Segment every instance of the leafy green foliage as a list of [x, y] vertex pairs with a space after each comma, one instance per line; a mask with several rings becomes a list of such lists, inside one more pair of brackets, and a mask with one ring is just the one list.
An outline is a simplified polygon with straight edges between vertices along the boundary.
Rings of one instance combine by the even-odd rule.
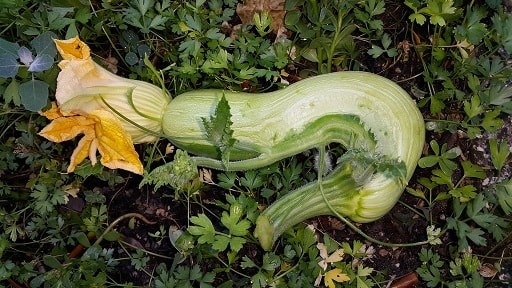
[[[193, 161], [178, 150], [173, 161], [146, 173], [140, 185], [154, 185], [151, 192], [141, 191], [146, 204], [158, 201], [168, 186], [188, 197], [177, 197], [170, 203], [185, 207], [190, 216], [189, 228], [181, 222], [182, 214], [163, 217], [183, 225], [183, 243], [171, 266], [164, 263], [151, 270], [155, 255], [140, 249], [121, 255], [115, 247], [123, 242], [122, 229], [105, 232], [110, 216], [119, 212], [116, 202], [138, 178], [93, 166], [87, 160], [71, 175], [61, 173], [71, 152], [69, 142], [57, 144], [44, 141], [36, 134], [48, 121], [34, 113], [52, 101], [57, 73], [56, 53], [52, 38], [67, 38], [78, 35], [91, 45], [96, 61], [121, 75], [159, 84], [175, 94], [201, 87], [259, 91], [288, 82], [287, 75], [303, 77], [335, 70], [372, 70], [364, 56], [371, 55], [377, 64], [389, 62], [401, 68], [414, 63], [421, 73], [401, 82], [407, 90], [411, 86], [426, 91], [417, 98], [431, 129], [430, 152], [420, 160], [420, 177], [412, 179], [407, 191], [418, 198], [420, 205], [408, 207], [424, 217], [417, 221], [450, 231], [451, 242], [443, 244], [449, 253], [439, 254], [434, 247], [422, 249], [418, 256], [423, 265], [416, 270], [428, 287], [465, 287], [482, 286], [485, 279], [476, 273], [483, 260], [464, 248], [483, 244], [489, 248], [510, 233], [509, 217], [512, 212], [512, 183], [506, 177], [510, 144], [495, 135], [512, 111], [510, 56], [512, 52], [512, 16], [504, 11], [501, 1], [406, 0], [399, 3], [376, 0], [366, 1], [286, 0], [285, 36], [276, 38], [271, 31], [272, 15], [263, 11], [254, 15], [253, 24], [237, 26], [236, 6], [242, 1], [224, 0], [171, 1], [167, 0], [96, 1], [91, 5], [76, 0], [60, 1], [0, 0], [0, 93], [1, 97], [0, 146], [0, 281], [9, 279], [35, 287], [52, 286], [134, 286], [114, 281], [118, 260], [147, 273], [155, 287], [227, 287], [240, 286], [311, 287], [321, 272], [318, 242], [323, 241], [330, 253], [342, 247], [345, 253], [342, 261], [331, 264], [351, 277], [342, 287], [369, 287], [388, 282], [386, 272], [355, 264], [366, 257], [364, 243], [356, 241], [339, 243], [305, 225], [294, 227], [279, 240], [274, 251], [266, 253], [254, 248], [252, 232], [255, 219], [266, 204], [315, 179], [314, 154], [308, 152], [261, 169], [241, 172], [210, 172], [213, 186], [203, 185]], [[206, 133], [219, 147], [219, 154], [227, 164], [233, 141], [229, 105], [221, 100], [212, 117], [203, 121]], [[490, 135], [489, 148], [493, 168], [476, 166], [465, 147], [482, 134]], [[409, 10], [400, 29], [387, 26], [390, 14], [403, 3]], [[85, 253], [72, 260], [65, 256], [77, 243], [85, 247]], [[164, 224], [149, 236], [163, 243], [167, 240]], [[109, 244], [92, 245], [88, 236], [101, 234]], [[144, 157], [163, 159], [166, 154], [153, 147]], [[439, 206], [446, 210], [446, 222], [434, 213]], [[69, 202], [85, 199], [78, 213]], [[501, 182], [482, 188], [483, 178]], [[445, 143], [456, 133], [460, 136], [454, 146]], [[414, 43], [408, 58], [403, 44]], [[72, 198], [69, 191], [79, 191], [78, 199]], [[225, 200], [217, 200], [218, 193], [226, 194]], [[115, 197], [103, 191], [116, 189]], [[246, 257], [245, 251], [256, 253], [255, 257]], [[378, 71], [389, 76], [389, 69]]]
[[444, 262], [440, 260], [440, 256], [429, 249], [422, 248], [421, 252], [419, 254], [419, 259], [424, 263], [416, 271], [420, 276], [424, 280], [427, 282], [427, 287], [437, 287], [442, 281], [442, 277], [440, 269], [444, 266]]
[[194, 224], [188, 228], [188, 232], [192, 235], [197, 236], [197, 240], [199, 244], [211, 244], [213, 249], [223, 253], [229, 246], [231, 251], [235, 252], [239, 252], [243, 245], [248, 240], [244, 237], [249, 234], [249, 230], [251, 222], [245, 219], [241, 219], [244, 213], [243, 206], [235, 202], [230, 205], [229, 212], [225, 211], [223, 212], [220, 220], [224, 227], [227, 228], [227, 233], [220, 232], [216, 231], [210, 219], [205, 214], [201, 214], [191, 217], [190, 221]]
[[193, 159], [189, 156], [187, 152], [177, 149], [176, 153], [173, 161], [155, 168], [150, 172], [145, 175], [144, 179], [140, 182], [139, 187], [148, 184], [155, 184], [155, 190], [163, 186], [170, 185], [176, 192], [187, 191], [191, 186], [191, 181], [198, 177], [198, 172], [197, 167]]
[[[29, 49], [24, 46], [20, 47], [17, 43], [10, 42], [0, 39], [0, 73], [0, 78], [14, 78], [19, 72], [20, 67], [26, 68], [28, 72], [34, 73], [38, 73], [46, 71], [52, 68], [57, 51], [52, 38], [57, 38], [56, 33], [46, 32], [39, 35], [31, 41], [31, 45], [35, 51], [36, 55], [35, 57]], [[8, 103], [19, 95], [21, 102], [27, 110], [37, 112], [47, 104], [49, 93], [49, 86], [46, 82], [36, 79], [32, 75], [32, 79], [18, 85], [18, 82], [13, 79], [12, 84], [9, 89]]]
[[507, 142], [503, 141], [498, 145], [498, 141], [495, 139], [489, 139], [489, 148], [490, 152], [491, 160], [495, 168], [500, 172], [501, 170], [504, 166], [507, 159], [510, 154], [510, 151], [509, 146]]
[[[487, 200], [483, 194], [478, 194], [477, 196], [465, 205], [463, 203], [456, 201], [454, 203], [454, 217], [447, 218], [447, 227], [456, 231], [459, 240], [458, 245], [459, 249], [467, 249], [469, 245], [467, 241], [468, 239], [478, 245], [485, 246], [488, 241], [483, 237], [484, 232], [481, 228], [483, 228], [490, 232], [493, 238], [499, 241], [505, 236], [503, 229], [508, 227], [506, 220], [489, 212], [487, 208]], [[470, 221], [471, 220], [480, 227], [471, 227], [463, 217], [464, 211]]]
[[398, 50], [395, 48], [391, 48], [390, 46], [392, 42], [390, 38], [389, 34], [385, 33], [382, 38], [381, 41], [382, 46], [372, 44], [372, 48], [368, 50], [368, 54], [372, 56], [373, 58], [377, 58], [383, 54], [384, 54], [385, 52], [388, 57], [394, 57], [398, 55]]
[[512, 214], [512, 179], [508, 179], [494, 185], [491, 189], [491, 191], [494, 191], [498, 200], [499, 205], [506, 215], [508, 215]]
[[156, 271], [158, 276], [155, 281], [154, 287], [160, 288], [169, 287], [203, 287], [201, 288], [215, 287], [211, 284], [213, 284], [216, 273], [211, 271], [205, 273], [201, 271], [201, 269], [197, 264], [191, 267], [186, 266], [182, 265], [178, 266], [175, 271], [169, 271], [164, 263], [163, 263], [158, 266]]
[[405, 4], [415, 11], [409, 17], [410, 20], [419, 24], [422, 25], [426, 22], [426, 16], [430, 17], [430, 24], [442, 26], [446, 26], [450, 15], [454, 14], [456, 12], [456, 8], [453, 6], [455, 1], [451, 0], [446, 1], [444, 0], [432, 0], [426, 1], [426, 6], [421, 7], [420, 1], [411, 1], [407, 0]]
[[441, 146], [441, 148], [436, 140], [432, 140], [430, 143], [430, 146], [435, 155], [431, 155], [423, 157], [419, 160], [418, 165], [423, 168], [432, 167], [438, 165], [445, 174], [451, 175], [457, 167], [456, 163], [451, 159], [454, 159], [460, 155], [460, 148], [456, 147], [452, 148], [448, 150], [446, 143]]

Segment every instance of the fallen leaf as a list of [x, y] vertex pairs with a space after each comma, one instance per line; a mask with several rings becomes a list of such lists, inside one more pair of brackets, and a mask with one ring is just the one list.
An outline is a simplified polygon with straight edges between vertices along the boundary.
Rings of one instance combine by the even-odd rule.
[[495, 276], [496, 275], [498, 271], [495, 266], [489, 263], [483, 263], [480, 268], [479, 270], [479, 274], [483, 277], [487, 278], [491, 278]]
[[243, 24], [247, 24], [248, 25], [253, 24], [253, 18], [255, 13], [260, 13], [264, 11], [268, 12], [272, 19], [272, 26], [274, 34], [281, 34], [284, 27], [284, 18], [286, 13], [285, 6], [285, 0], [248, 0], [241, 4], [241, 3], [237, 5], [236, 12], [240, 18]]
[[347, 274], [343, 273], [341, 269], [337, 268], [335, 268], [325, 273], [324, 278], [324, 283], [327, 287], [331, 288], [335, 288], [335, 284], [334, 281], [340, 283], [345, 282], [350, 280], [350, 278]]

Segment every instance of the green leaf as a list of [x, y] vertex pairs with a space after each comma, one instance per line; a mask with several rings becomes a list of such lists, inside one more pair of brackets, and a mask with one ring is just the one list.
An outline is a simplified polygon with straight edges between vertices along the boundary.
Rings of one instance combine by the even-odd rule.
[[224, 95], [223, 95], [216, 107], [214, 114], [208, 119], [203, 117], [202, 120], [208, 138], [213, 144], [217, 146], [220, 152], [221, 157], [223, 164], [227, 167], [229, 162], [230, 150], [236, 142], [236, 140], [233, 136], [233, 131], [230, 126], [232, 125], [230, 107]]
[[240, 236], [244, 236], [248, 234], [249, 232], [250, 223], [249, 221], [244, 219], [244, 220], [239, 221], [239, 217], [235, 216], [224, 211], [222, 214], [221, 218], [221, 222], [229, 229], [231, 235]]
[[17, 60], [17, 56], [16, 58], [10, 55], [8, 55], [4, 54], [4, 55], [0, 54], [0, 78], [12, 78], [16, 76], [20, 65]]
[[175, 189], [177, 191], [185, 191], [188, 183], [198, 176], [197, 166], [194, 160], [190, 157], [186, 151], [178, 149], [174, 157], [173, 161], [155, 168], [148, 174], [145, 173], [144, 177], [140, 183], [139, 188], [146, 184], [155, 184], [155, 190], [163, 186], [168, 185]]
[[430, 0], [427, 2], [427, 6], [419, 10], [420, 13], [423, 13], [431, 16], [430, 23], [434, 25], [445, 26], [446, 24], [445, 18], [447, 15], [454, 14], [456, 10], [454, 6], [454, 0]]
[[246, 172], [245, 172], [244, 176], [240, 179], [240, 184], [246, 187], [251, 190], [253, 190], [261, 187], [264, 183], [263, 179], [256, 170], [250, 170]]
[[503, 120], [499, 118], [498, 118], [501, 112], [501, 111], [497, 109], [486, 113], [483, 120], [482, 121], [481, 126], [487, 131], [493, 133], [503, 126]]
[[48, 93], [49, 85], [42, 81], [33, 79], [29, 81], [19, 85], [19, 92], [21, 97], [21, 101], [24, 107], [28, 110], [34, 112], [40, 111], [47, 103], [48, 97]]
[[424, 168], [432, 167], [436, 165], [439, 161], [440, 157], [436, 155], [431, 155], [423, 157], [418, 161], [418, 163], [419, 167]]
[[263, 256], [263, 263], [261, 267], [263, 269], [269, 271], [273, 271], [281, 265], [281, 261], [279, 256], [278, 256], [273, 253], [265, 253]]
[[210, 243], [210, 244], [216, 242], [215, 235], [215, 230], [213, 225], [210, 219], [206, 215], [202, 213], [197, 216], [193, 216], [190, 220], [194, 225], [188, 228], [189, 233], [195, 236], [199, 236], [198, 241], [199, 244]]
[[499, 171], [503, 168], [506, 162], [508, 157], [510, 154], [509, 146], [507, 142], [508, 141], [502, 141], [498, 146], [498, 141], [495, 139], [489, 139], [489, 144], [491, 160], [492, 162], [494, 167]]
[[479, 166], [471, 163], [470, 161], [462, 161], [461, 164], [463, 168], [464, 172], [464, 176], [469, 177], [483, 179], [487, 176], [482, 167]]
[[20, 47], [17, 43], [10, 42], [1, 38], [0, 39], [0, 55], [12, 56], [10, 57], [16, 59], [18, 58], [18, 51]]
[[386, 50], [385, 50], [380, 47], [376, 45], [372, 45], [372, 48], [369, 49], [367, 53], [373, 57], [373, 58], [377, 58], [383, 54]]
[[464, 101], [464, 110], [469, 120], [470, 119], [479, 115], [484, 111], [484, 107], [480, 104], [480, 98], [476, 95], [472, 97], [470, 102], [466, 101]]
[[498, 202], [500, 206], [505, 213], [505, 214], [510, 215], [512, 212], [512, 179], [510, 179], [494, 185], [494, 189], [497, 197], [498, 197]]
[[406, 191], [410, 194], [414, 196], [422, 199], [427, 200], [425, 196], [423, 191], [421, 191], [418, 189], [413, 189], [409, 187], [406, 187]]
[[445, 171], [438, 169], [432, 171], [433, 177], [432, 175], [431, 180], [439, 185], [448, 185], [449, 187], [453, 187], [453, 184], [451, 178], [451, 174], [447, 174]]
[[212, 248], [216, 250], [221, 252], [226, 250], [230, 242], [230, 238], [228, 236], [224, 235], [216, 235], [212, 244]]
[[240, 251], [243, 247], [243, 245], [248, 241], [244, 238], [240, 237], [231, 237], [229, 243], [231, 250], [236, 252]]
[[48, 31], [49, 32], [44, 32], [42, 33], [31, 41], [30, 43], [36, 52], [36, 55], [42, 55], [44, 54], [49, 56], [53, 59], [57, 54], [57, 50], [54, 42], [53, 39], [57, 39], [59, 38], [55, 33]]
[[85, 247], [90, 247], [91, 245], [91, 244], [87, 236], [84, 232], [78, 232], [76, 236], [77, 241], [82, 245]]
[[481, 246], [485, 246], [487, 242], [486, 238], [482, 237], [482, 235], [485, 235], [485, 232], [479, 228], [473, 228], [473, 229], [466, 233], [466, 237], [476, 244]]
[[487, 32], [487, 30], [484, 24], [479, 21], [485, 18], [487, 13], [484, 7], [472, 7], [467, 10], [465, 19], [462, 25], [458, 25], [455, 30], [458, 35], [456, 34], [457, 40], [461, 41], [466, 39], [472, 44], [478, 44], [483, 38]]
[[46, 255], [44, 256], [43, 257], [43, 263], [49, 267], [53, 269], [59, 269], [62, 265], [54, 256], [50, 255]]
[[21, 101], [19, 93], [19, 82], [15, 79], [13, 78], [11, 82], [6, 88], [3, 94], [4, 99], [6, 104], [7, 103], [13, 102], [15, 106], [19, 106], [21, 103]]
[[111, 242], [117, 241], [121, 238], [121, 234], [118, 232], [114, 230], [113, 230], [104, 234], [104, 239]]
[[467, 186], [459, 187], [450, 190], [449, 193], [450, 194], [454, 197], [458, 198], [461, 202], [467, 202], [476, 197], [477, 193], [476, 194], [476, 189], [477, 188], [472, 185], [465, 185]]
[[242, 269], [257, 267], [257, 266], [249, 257], [245, 256], [243, 256], [242, 259], [242, 261], [240, 265]]
[[486, 205], [486, 201], [484, 201], [484, 195], [482, 194], [478, 194], [478, 196], [474, 198], [471, 202], [468, 203], [466, 211], [468, 217], [472, 218], [476, 216]]

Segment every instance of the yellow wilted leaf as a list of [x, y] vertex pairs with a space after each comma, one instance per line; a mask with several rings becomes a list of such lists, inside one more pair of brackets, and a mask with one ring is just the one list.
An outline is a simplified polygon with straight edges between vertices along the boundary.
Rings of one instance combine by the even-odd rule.
[[338, 249], [334, 251], [331, 255], [328, 255], [327, 248], [324, 243], [319, 243], [318, 242], [317, 247], [319, 249], [319, 253], [322, 259], [318, 264], [324, 271], [327, 269], [327, 265], [330, 263], [335, 263], [340, 261], [343, 259], [344, 251], [343, 249]]
[[324, 276], [324, 283], [327, 287], [331, 288], [335, 288], [335, 284], [334, 281], [340, 283], [345, 282], [350, 280], [350, 278], [347, 274], [343, 273], [341, 269], [337, 268], [331, 270], [326, 272]]

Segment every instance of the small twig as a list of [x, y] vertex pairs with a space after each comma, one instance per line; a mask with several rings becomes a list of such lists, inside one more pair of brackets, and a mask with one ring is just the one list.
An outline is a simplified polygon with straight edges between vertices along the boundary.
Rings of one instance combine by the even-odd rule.
[[419, 283], [419, 281], [418, 276], [416, 272], [412, 272], [408, 274], [407, 274], [396, 281], [391, 283], [390, 288], [409, 288], [416, 287]]
[[10, 278], [7, 279], [7, 280], [10, 285], [14, 288], [26, 288], [26, 286], [21, 285], [15, 281]]

